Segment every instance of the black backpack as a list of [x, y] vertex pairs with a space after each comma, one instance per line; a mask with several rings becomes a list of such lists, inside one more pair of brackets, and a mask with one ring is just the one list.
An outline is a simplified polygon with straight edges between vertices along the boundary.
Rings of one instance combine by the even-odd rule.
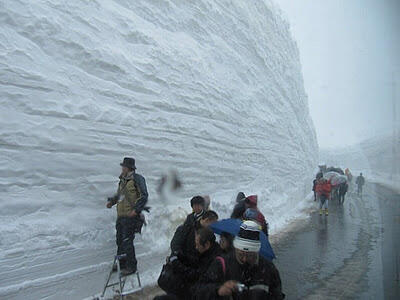
[[172, 294], [178, 296], [183, 296], [182, 294], [185, 290], [185, 284], [181, 277], [176, 275], [173, 270], [172, 264], [168, 261], [167, 263], [163, 265], [161, 272], [157, 281], [159, 287], [163, 290], [168, 294]]

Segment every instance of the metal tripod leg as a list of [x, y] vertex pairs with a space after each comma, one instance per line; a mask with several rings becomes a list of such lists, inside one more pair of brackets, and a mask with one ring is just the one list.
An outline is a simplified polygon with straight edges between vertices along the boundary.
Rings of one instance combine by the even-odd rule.
[[126, 257], [126, 255], [121, 255], [123, 256], [116, 256], [117, 269], [119, 282], [120, 289], [119, 294], [120, 292], [120, 300], [123, 300], [123, 289], [125, 285], [126, 279], [127, 278], [122, 278], [120, 264], [120, 259]]
[[[123, 298], [123, 289], [127, 278], [123, 278], [121, 275], [120, 259], [122, 259], [126, 258], [126, 257], [125, 253], [124, 255], [116, 255], [114, 258], [113, 264], [104, 287], [101, 297], [104, 297], [107, 288], [112, 287], [116, 285], [119, 285], [120, 289], [119, 294], [120, 292], [120, 299], [122, 300]], [[117, 268], [118, 282], [114, 283], [109, 283], [112, 276], [115, 265]]]
[[109, 286], [108, 284], [112, 275], [114, 266], [116, 262], [117, 258], [117, 256], [115, 256], [114, 259], [111, 270], [109, 274], [106, 282], [102, 293], [101, 296], [102, 297], [104, 297], [104, 295], [106, 291]]
[[136, 272], [139, 287], [139, 288], [143, 287], [141, 285], [140, 276], [139, 278], [139, 273], [137, 270], [137, 274]]
[[[139, 272], [136, 272], [137, 282], [138, 280], [138, 288], [134, 288], [132, 284], [133, 289], [126, 291], [124, 291], [124, 289], [127, 279], [128, 276], [123, 276], [121, 273], [120, 260], [126, 258], [126, 254], [122, 254], [124, 255], [115, 255], [113, 263], [112, 268], [109, 274], [101, 296], [103, 298], [107, 289], [107, 288], [119, 285], [119, 298], [122, 300], [124, 296], [142, 289], [141, 288], [141, 283], [140, 279]], [[113, 272], [113, 270], [116, 265], [117, 269], [118, 282], [113, 283], [109, 283], [112, 276]]]

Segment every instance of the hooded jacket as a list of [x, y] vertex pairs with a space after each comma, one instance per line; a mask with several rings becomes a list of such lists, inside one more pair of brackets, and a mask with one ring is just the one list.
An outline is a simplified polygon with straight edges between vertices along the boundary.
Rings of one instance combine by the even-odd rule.
[[197, 253], [197, 258], [196, 262], [190, 266], [188, 266], [183, 263], [178, 259], [173, 262], [173, 267], [174, 273], [181, 277], [183, 282], [185, 282], [186, 289], [182, 291], [179, 296], [185, 299], [190, 298], [185, 296], [191, 295], [189, 289], [198, 281], [199, 277], [207, 271], [209, 267], [216, 257], [222, 253], [220, 246], [215, 242], [214, 242], [209, 249], [205, 252], [201, 254]]
[[331, 191], [332, 187], [331, 188], [331, 183], [325, 179], [322, 179], [317, 182], [316, 188], [316, 192], [318, 196], [324, 196], [329, 199]]
[[200, 221], [199, 220], [193, 223], [185, 223], [177, 228], [175, 233], [171, 241], [170, 248], [171, 246], [171, 253], [174, 255], [178, 255], [181, 261], [185, 262], [188, 265], [192, 264], [195, 262], [198, 255], [197, 251], [195, 247], [195, 231], [201, 227]]

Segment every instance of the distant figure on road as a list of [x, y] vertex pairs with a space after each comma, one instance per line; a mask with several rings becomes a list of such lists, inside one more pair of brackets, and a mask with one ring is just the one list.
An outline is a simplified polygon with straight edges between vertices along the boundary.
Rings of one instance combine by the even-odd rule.
[[316, 175], [316, 177], [313, 181], [313, 186], [312, 190], [314, 193], [314, 201], [317, 201], [316, 184], [317, 185], [318, 180], [322, 178], [323, 176], [322, 172], [318, 172]]
[[312, 190], [314, 194], [314, 201], [318, 200], [317, 199], [316, 188], [317, 183], [317, 179], [314, 179], [313, 181], [313, 185]]
[[345, 174], [347, 177], [349, 183], [351, 184], [353, 177], [353, 176], [349, 169], [347, 167], [345, 170]]
[[338, 189], [339, 193], [339, 203], [342, 203], [343, 204], [345, 200], [345, 196], [348, 190], [348, 183], [346, 182], [344, 182], [340, 184]]
[[356, 183], [358, 187], [357, 194], [360, 196], [362, 196], [362, 192], [363, 186], [365, 183], [365, 179], [362, 174], [361, 172], [360, 174], [358, 177], [357, 176]]

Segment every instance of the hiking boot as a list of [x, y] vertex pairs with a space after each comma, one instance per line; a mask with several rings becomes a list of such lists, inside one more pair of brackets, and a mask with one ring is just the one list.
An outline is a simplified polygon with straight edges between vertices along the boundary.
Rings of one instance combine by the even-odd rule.
[[325, 215], [328, 216], [328, 209], [325, 210]]
[[319, 214], [322, 215], [323, 214], [323, 210], [321, 208]]

